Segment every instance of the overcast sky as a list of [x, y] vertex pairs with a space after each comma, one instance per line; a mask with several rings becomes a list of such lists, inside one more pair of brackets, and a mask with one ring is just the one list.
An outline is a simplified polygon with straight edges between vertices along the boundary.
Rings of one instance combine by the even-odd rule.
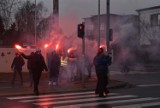
[[[60, 13], [66, 14], [71, 13], [79, 13], [80, 16], [84, 17], [92, 15], [97, 14], [98, 2], [98, 0], [59, 0], [60, 9]], [[138, 9], [145, 8], [149, 7], [156, 6], [160, 5], [160, 0], [110, 0], [111, 10], [112, 13], [121, 14], [132, 14], [132, 13], [136, 14], [135, 10]], [[43, 0], [45, 4], [50, 12], [52, 11], [52, 0]], [[104, 13], [105, 13], [106, 7], [106, 0], [101, 0], [101, 12]], [[39, 1], [43, 1], [41, 0], [36, 0]]]
[[[72, 20], [74, 24], [81, 22], [81, 18], [89, 17], [98, 13], [98, 0], [59, 0], [59, 9], [60, 17], [63, 18], [67, 19], [67, 20], [67, 22], [71, 22], [69, 20], [73, 19]], [[137, 14], [136, 10], [139, 9], [151, 7], [160, 5], [160, 0], [110, 0], [110, 9], [111, 13], [118, 14]], [[52, 7], [53, 1], [51, 0], [37, 0], [37, 2], [42, 1], [44, 1], [44, 5], [48, 8], [48, 13], [51, 13], [52, 11]], [[101, 14], [106, 13], [106, 0], [101, 0]], [[60, 20], [61, 22], [67, 24], [64, 22], [63, 21], [65, 20]]]

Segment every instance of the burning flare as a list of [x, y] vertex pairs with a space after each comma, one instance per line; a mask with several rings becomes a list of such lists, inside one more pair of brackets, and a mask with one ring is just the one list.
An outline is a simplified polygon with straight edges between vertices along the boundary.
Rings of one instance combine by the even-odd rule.
[[59, 47], [59, 44], [56, 45], [56, 51]]
[[76, 50], [76, 48], [69, 48], [67, 52], [70, 53], [72, 51]]
[[50, 45], [46, 44], [44, 46], [45, 48], [49, 48], [47, 47]]
[[22, 52], [20, 51], [24, 51], [23, 50], [22, 46], [18, 45], [19, 44], [15, 44], [15, 48], [19, 51]]
[[100, 45], [100, 48], [105, 48], [107, 46], [103, 45]]

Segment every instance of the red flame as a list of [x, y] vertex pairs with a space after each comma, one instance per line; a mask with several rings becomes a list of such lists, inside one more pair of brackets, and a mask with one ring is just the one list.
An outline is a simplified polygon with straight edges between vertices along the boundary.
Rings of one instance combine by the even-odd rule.
[[23, 48], [19, 45], [17, 44], [16, 44], [15, 43], [15, 48], [19, 50]]
[[23, 50], [22, 46], [21, 46], [17, 44], [15, 44], [15, 48], [19, 51], [22, 51]]
[[100, 48], [105, 48], [107, 46], [103, 45], [100, 45]]
[[50, 45], [46, 44], [45, 43], [44, 48], [48, 48], [48, 46]]
[[69, 48], [67, 52], [69, 53], [74, 50], [76, 50], [76, 48]]
[[59, 44], [56, 45], [56, 51], [59, 47]]

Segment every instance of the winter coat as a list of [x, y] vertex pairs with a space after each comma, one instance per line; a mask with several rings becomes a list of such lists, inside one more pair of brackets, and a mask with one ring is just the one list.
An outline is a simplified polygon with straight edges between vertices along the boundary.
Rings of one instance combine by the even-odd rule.
[[22, 67], [25, 63], [22, 57], [20, 56], [14, 58], [12, 63], [11, 68], [15, 70], [15, 69], [18, 70], [22, 70]]
[[59, 70], [61, 62], [60, 61], [60, 57], [57, 55], [59, 54], [53, 53], [49, 55], [51, 56], [47, 57], [49, 58], [48, 61], [48, 67], [51, 74], [56, 75], [59, 73]]
[[94, 59], [94, 63], [96, 70], [96, 71], [101, 72], [108, 71], [108, 66], [111, 65], [111, 57], [109, 56], [107, 56], [103, 54], [98, 54], [100, 55], [96, 55]]
[[42, 70], [48, 71], [47, 67], [45, 63], [44, 58], [41, 54], [37, 53], [35, 53], [32, 55], [27, 56], [22, 53], [21, 55], [25, 58], [30, 60], [30, 64], [31, 70], [38, 71], [44, 71]]

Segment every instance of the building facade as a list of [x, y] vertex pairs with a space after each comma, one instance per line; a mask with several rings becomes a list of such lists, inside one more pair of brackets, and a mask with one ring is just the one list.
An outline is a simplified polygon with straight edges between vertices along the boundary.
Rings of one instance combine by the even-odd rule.
[[160, 57], [159, 59], [160, 51], [158, 50], [160, 47], [160, 6], [153, 6], [155, 7], [151, 7], [137, 10], [137, 11], [139, 15], [140, 34], [140, 43], [142, 51], [144, 56], [143, 56], [145, 61], [147, 62], [145, 63], [160, 63]]
[[160, 27], [160, 6], [156, 6], [154, 7], [146, 8], [137, 10], [138, 14], [139, 14], [140, 28], [140, 44], [143, 45], [151, 45], [155, 43], [155, 41], [160, 40], [160, 29], [159, 31]]
[[[128, 32], [135, 32], [136, 30], [136, 36], [138, 33], [138, 16], [136, 15], [124, 15], [110, 14], [110, 28], [114, 30], [113, 31], [114, 35], [118, 34], [119, 35], [125, 35], [125, 36], [129, 34]], [[95, 15], [90, 17], [84, 18], [85, 26], [85, 34], [87, 38], [92, 39], [96, 39], [98, 35], [98, 17], [99, 16]], [[100, 34], [101, 38], [106, 38], [106, 14], [102, 14], [101, 16], [100, 14]], [[120, 32], [128, 29], [126, 28], [130, 29], [130, 31], [126, 31], [126, 33], [124, 33]]]
[[[110, 14], [110, 29], [114, 30], [113, 31], [112, 41], [110, 41], [110, 47], [113, 52], [114, 60], [115, 61], [121, 61], [122, 56], [126, 54], [123, 53], [132, 53], [126, 55], [133, 55], [134, 49], [139, 43], [139, 24], [138, 15], [124, 15]], [[91, 40], [97, 40], [99, 39], [98, 34], [98, 16], [96, 15], [90, 17], [84, 18], [85, 26], [85, 34], [86, 38], [90, 39]], [[102, 14], [101, 16], [100, 14], [100, 45], [102, 45], [106, 46], [106, 14]]]

